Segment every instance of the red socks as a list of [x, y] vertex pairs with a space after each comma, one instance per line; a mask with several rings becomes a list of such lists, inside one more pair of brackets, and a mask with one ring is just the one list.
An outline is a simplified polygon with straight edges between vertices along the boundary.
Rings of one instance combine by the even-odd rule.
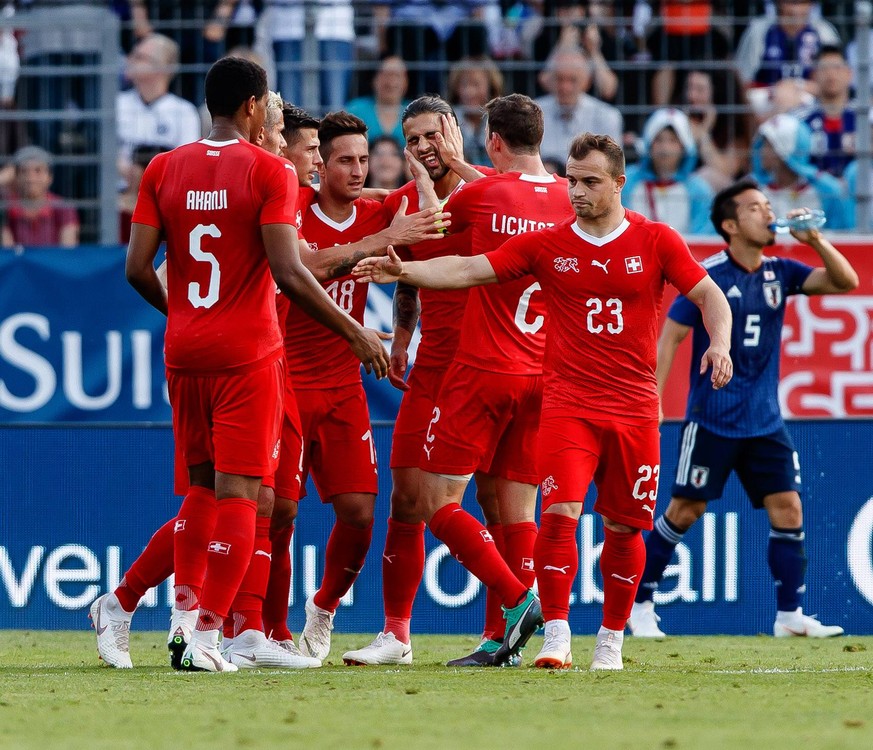
[[[483, 639], [502, 639], [505, 629], [505, 623], [499, 595], [492, 589], [486, 588], [485, 622], [483, 630]], [[489, 524], [486, 528], [491, 534], [498, 552], [506, 560], [503, 525], [498, 524]]]
[[578, 569], [579, 558], [576, 537], [578, 520], [555, 513], [541, 513], [539, 532], [536, 539], [534, 556], [536, 563], [536, 573], [544, 620], [569, 619], [569, 598]]
[[[202, 630], [220, 627], [230, 608], [248, 568], [253, 554], [256, 522], [256, 502], [243, 498], [227, 498], [219, 501], [215, 527], [206, 546], [207, 554], [207, 564], [200, 603], [201, 614], [197, 629]], [[220, 618], [216, 625], [212, 620], [213, 616]]]
[[313, 598], [314, 604], [320, 608], [331, 612], [335, 611], [342, 596], [346, 594], [356, 579], [363, 565], [371, 543], [373, 523], [364, 528], [353, 527], [337, 518], [326, 547], [325, 556], [325, 570], [321, 585]]
[[270, 534], [272, 555], [268, 583], [262, 613], [265, 632], [268, 637], [278, 641], [291, 640], [292, 636], [288, 627], [288, 606], [290, 591], [292, 566], [290, 552], [290, 546], [295, 526], [291, 525]]
[[446, 544], [453, 555], [485, 585], [496, 590], [504, 606], [509, 608], [517, 605], [526, 594], [527, 589], [512, 573], [497, 550], [491, 535], [483, 525], [456, 503], [450, 503], [439, 509], [432, 517], [429, 526], [434, 535]]
[[619, 533], [605, 528], [605, 539], [600, 559], [600, 567], [603, 579], [604, 598], [602, 626], [608, 629], [624, 631], [645, 565], [646, 553], [644, 540], [640, 531], [629, 533]]
[[190, 486], [174, 523], [174, 558], [176, 605], [179, 609], [190, 610], [197, 607], [206, 570], [207, 558], [207, 546], [211, 540], [217, 517], [218, 507], [213, 490], [194, 485]]
[[503, 556], [512, 571], [527, 588], [532, 588], [536, 575], [534, 561], [534, 551], [538, 531], [536, 525], [533, 521], [504, 525], [502, 531], [505, 549]]
[[383, 595], [384, 610], [386, 618], [384, 632], [393, 633], [398, 640], [408, 644], [410, 638], [409, 628], [414, 600], [423, 575], [425, 560], [424, 523], [405, 523], [389, 518], [382, 563]]
[[144, 550], [126, 572], [114, 593], [125, 611], [133, 613], [143, 595], [151, 588], [158, 585], [173, 573], [174, 548], [173, 543], [175, 518], [167, 522], [155, 532]]
[[234, 637], [247, 629], [263, 630], [262, 611], [270, 573], [271, 557], [270, 525], [271, 519], [267, 517], [257, 517], [255, 524], [254, 548], [247, 570], [234, 599], [232, 607], [234, 614]]

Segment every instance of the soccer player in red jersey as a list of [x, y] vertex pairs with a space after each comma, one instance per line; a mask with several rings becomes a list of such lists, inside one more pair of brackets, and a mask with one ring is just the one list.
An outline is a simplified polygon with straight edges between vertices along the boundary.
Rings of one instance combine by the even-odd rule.
[[[404, 392], [393, 433], [390, 466], [392, 474], [391, 508], [382, 560], [383, 593], [385, 626], [370, 645], [343, 654], [345, 663], [362, 665], [409, 664], [412, 660], [410, 626], [413, 603], [423, 575], [425, 561], [424, 516], [419, 507], [420, 456], [441, 384], [457, 348], [468, 290], [432, 291], [398, 283], [394, 299], [394, 329], [389, 380]], [[409, 157], [426, 170], [441, 206], [467, 180], [493, 173], [493, 169], [469, 166], [463, 159], [463, 145], [454, 111], [446, 101], [436, 96], [423, 96], [408, 104], [401, 118]], [[407, 243], [395, 249], [405, 258], [419, 260], [470, 252], [465, 234], [450, 232], [442, 242]], [[419, 201], [415, 180], [388, 195], [384, 204], [392, 210], [415, 211]], [[407, 351], [421, 314], [421, 338], [409, 380], [404, 382], [409, 359]], [[477, 475], [477, 488], [480, 498], [492, 488]]]
[[[513, 629], [513, 610], [534, 582], [533, 546], [536, 538], [535, 512], [538, 477], [535, 464], [535, 448], [542, 394], [542, 353], [545, 341], [544, 310], [537, 282], [531, 276], [500, 287], [473, 290], [468, 299], [458, 347], [433, 408], [423, 446], [419, 448], [420, 502], [432, 531], [463, 561], [483, 559], [476, 576], [491, 581], [507, 611], [508, 628]], [[499, 173], [465, 184], [447, 201], [447, 209], [454, 207], [452, 230], [465, 236], [463, 256], [491, 251], [513, 235], [550, 226], [572, 215], [565, 181], [547, 173], [538, 154], [544, 126], [540, 108], [526, 96], [516, 94], [491, 100], [486, 106], [488, 124], [486, 148]], [[469, 514], [460, 512], [460, 504], [469, 479], [482, 466], [495, 480], [504, 553], [512, 570], [502, 561], [493, 530], [479, 527]], [[496, 625], [486, 622], [484, 639], [474, 653], [449, 663], [451, 667], [492, 665], [505, 635], [501, 620]], [[417, 169], [424, 192], [430, 185], [421, 168]], [[427, 206], [437, 202], [437, 196], [430, 192], [423, 194]], [[524, 643], [520, 639], [510, 645], [513, 656]], [[532, 593], [519, 613], [536, 604]]]
[[[165, 352], [176, 439], [181, 443], [191, 482], [175, 525], [176, 604], [183, 609], [199, 608], [198, 624], [182, 660], [183, 668], [207, 671], [237, 671], [218, 651], [219, 630], [250, 561], [253, 552], [256, 500], [263, 476], [273, 472], [278, 455], [283, 373], [281, 334], [275, 308], [275, 285], [304, 304], [313, 316], [345, 337], [363, 361], [382, 375], [388, 366], [379, 338], [343, 314], [299, 261], [296, 233], [289, 210], [297, 189], [296, 178], [281, 160], [252, 145], [265, 119], [267, 97], [266, 74], [259, 66], [237, 58], [224, 58], [211, 68], [206, 80], [207, 104], [214, 121], [210, 137], [159, 156], [146, 169], [134, 218], [126, 268], [128, 280], [147, 301], [168, 315]], [[167, 243], [167, 287], [165, 291], [154, 269], [154, 259], [163, 238]], [[114, 617], [103, 608], [103, 596], [91, 606], [99, 639]]]
[[[543, 369], [545, 382], [539, 440], [539, 469], [544, 506], [534, 558], [547, 635], [535, 665], [559, 669], [572, 664], [568, 603], [579, 560], [575, 535], [587, 487], [593, 478], [598, 491], [595, 509], [604, 520], [605, 538], [600, 562], [604, 585], [604, 614], [590, 667], [595, 670], [622, 670], [622, 637], [646, 558], [641, 529], [651, 529], [659, 472], [658, 398], [655, 370], [658, 311], [667, 280], [700, 308], [711, 342], [700, 363], [702, 373], [710, 369], [713, 388], [727, 384], [733, 369], [729, 355], [731, 314], [725, 296], [691, 255], [682, 238], [669, 226], [648, 220], [621, 205], [625, 158], [619, 145], [607, 137], [583, 133], [571, 143], [567, 169], [569, 194], [576, 217], [547, 229], [514, 237], [493, 252], [468, 258], [444, 258], [421, 263], [404, 263], [392, 252], [387, 258], [362, 260], [354, 272], [363, 279], [384, 282], [398, 278], [420, 286], [450, 288], [509, 282], [532, 273], [542, 286], [549, 320]], [[497, 659], [510, 652], [511, 644], [503, 643]]]

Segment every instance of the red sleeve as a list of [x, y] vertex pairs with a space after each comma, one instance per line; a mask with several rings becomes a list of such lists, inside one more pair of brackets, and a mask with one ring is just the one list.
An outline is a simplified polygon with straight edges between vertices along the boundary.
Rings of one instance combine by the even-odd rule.
[[532, 273], [536, 244], [530, 241], [529, 235], [521, 234], [510, 238], [497, 249], [485, 254], [500, 282], [516, 279]]
[[316, 198], [316, 190], [310, 186], [299, 186], [299, 179], [298, 181], [298, 189], [297, 208], [304, 216]]
[[706, 271], [693, 257], [684, 239], [671, 227], [665, 225], [657, 241], [658, 252], [665, 278], [684, 295], [688, 292], [707, 275]]
[[157, 187], [163, 176], [166, 164], [166, 154], [159, 154], [151, 160], [144, 172], [141, 182], [136, 203], [131, 222], [148, 225], [158, 229], [163, 229], [157, 202]]
[[[256, 185], [261, 187], [263, 202], [260, 209], [259, 220], [260, 225], [275, 224], [288, 224], [295, 225], [299, 186], [296, 173], [292, 168], [286, 167], [286, 162], [276, 157], [258, 159], [253, 175]], [[270, 156], [265, 151], [264, 156]]]

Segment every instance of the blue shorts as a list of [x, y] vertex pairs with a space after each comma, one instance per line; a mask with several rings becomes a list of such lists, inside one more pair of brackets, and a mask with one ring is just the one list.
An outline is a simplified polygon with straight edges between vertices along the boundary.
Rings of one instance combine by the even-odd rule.
[[768, 435], [746, 438], [730, 438], [717, 435], [694, 422], [685, 422], [680, 435], [679, 457], [676, 477], [671, 496], [692, 500], [707, 501], [720, 498], [731, 471], [735, 471], [754, 507], [761, 508], [765, 497], [775, 493], [792, 491], [801, 492], [801, 480], [798, 456], [790, 437], [784, 427]]

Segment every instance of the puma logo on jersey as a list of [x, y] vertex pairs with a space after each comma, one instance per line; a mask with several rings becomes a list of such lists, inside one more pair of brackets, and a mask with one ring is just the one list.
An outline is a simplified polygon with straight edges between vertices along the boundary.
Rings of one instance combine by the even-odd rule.
[[630, 584], [634, 584], [636, 578], [638, 574], [635, 574], [629, 577], [625, 577], [620, 575], [616, 573], [612, 573], [611, 576], [612, 577]]
[[559, 273], [566, 273], [571, 271], [575, 273], [579, 273], [578, 265], [578, 258], [573, 258], [557, 257], [554, 261], [555, 270]]
[[431, 455], [431, 451], [433, 450], [433, 446], [430, 446], [425, 444], [423, 447], [425, 452], [426, 452], [428, 460], [430, 459]]
[[555, 571], [560, 573], [566, 575], [570, 566], [568, 565], [560, 567], [549, 565], [545, 565], [543, 569], [544, 571], [549, 570]]
[[654, 508], [648, 505], [643, 504], [642, 508], [647, 511], [654, 517]]
[[393, 563], [393, 559], [397, 556], [394, 554], [389, 555], [385, 553], [383, 553], [383, 559], [385, 559], [389, 564]]
[[608, 274], [608, 270], [607, 266], [611, 259], [607, 259], [604, 264], [596, 260], [592, 259], [591, 264], [593, 266], [601, 268], [604, 272]]

